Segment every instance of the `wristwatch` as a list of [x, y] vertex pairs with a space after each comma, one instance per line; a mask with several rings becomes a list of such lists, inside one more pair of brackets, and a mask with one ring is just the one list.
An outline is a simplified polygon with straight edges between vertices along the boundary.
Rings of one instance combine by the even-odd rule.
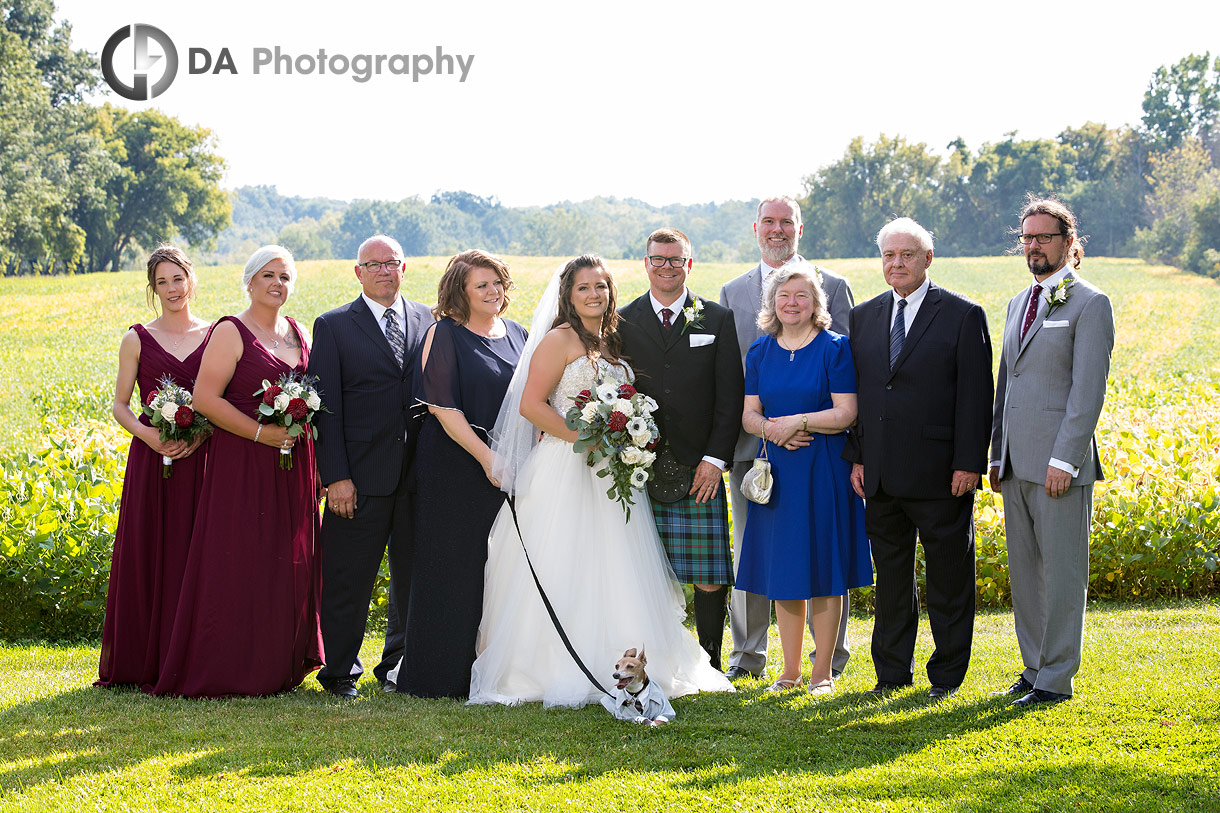
[[807, 413], [803, 413], [802, 416], [802, 428], [801, 426], [802, 431], [808, 431], [808, 417]]

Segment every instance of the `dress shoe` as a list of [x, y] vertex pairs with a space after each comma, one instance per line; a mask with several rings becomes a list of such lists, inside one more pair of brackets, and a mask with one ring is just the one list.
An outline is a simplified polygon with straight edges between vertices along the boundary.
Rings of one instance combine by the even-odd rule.
[[383, 680], [380, 684], [381, 692], [389, 694], [396, 693], [397, 689], [396, 682], [388, 680]]
[[731, 681], [733, 681], [747, 678], [758, 679], [761, 675], [752, 672], [738, 665], [731, 665], [724, 675]]
[[895, 691], [905, 688], [911, 684], [903, 684], [880, 681], [870, 690], [866, 693], [872, 695], [879, 697], [883, 697]]
[[1069, 694], [1061, 694], [1045, 690], [1038, 689], [1034, 689], [1027, 694], [1011, 703], [1011, 707], [1026, 708], [1042, 704], [1056, 704], [1070, 699], [1073, 696]]
[[931, 686], [927, 696], [934, 700], [943, 700], [948, 698], [957, 693], [959, 687], [935, 684]]
[[1008, 689], [991, 693], [994, 696], [1006, 696], [1023, 697], [1033, 691], [1035, 687], [1021, 674], [1018, 678]]
[[351, 679], [341, 679], [329, 686], [324, 687], [326, 691], [333, 696], [343, 699], [354, 699], [359, 696], [355, 680]]

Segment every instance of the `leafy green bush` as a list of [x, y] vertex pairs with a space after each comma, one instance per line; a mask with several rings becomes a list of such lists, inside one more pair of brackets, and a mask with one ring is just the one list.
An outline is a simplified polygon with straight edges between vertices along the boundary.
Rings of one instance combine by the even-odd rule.
[[128, 441], [113, 424], [90, 421], [67, 429], [44, 422], [45, 447], [34, 453], [23, 452], [0, 457], [0, 638], [84, 639], [96, 637], [100, 633]]

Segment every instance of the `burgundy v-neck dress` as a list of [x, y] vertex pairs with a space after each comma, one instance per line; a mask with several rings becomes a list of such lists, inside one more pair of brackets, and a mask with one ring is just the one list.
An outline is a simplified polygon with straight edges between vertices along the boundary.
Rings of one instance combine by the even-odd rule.
[[[199, 497], [209, 440], [187, 458], [175, 460], [169, 480], [162, 477], [162, 457], [137, 437], [131, 440], [113, 549], [99, 666], [99, 678], [94, 685], [155, 684], [168, 646]], [[164, 375], [188, 390], [193, 390], [207, 340], [181, 361], [163, 347], [141, 324], [131, 326], [141, 342], [136, 381], [141, 405], [158, 387]], [[151, 425], [147, 416], [140, 415], [141, 424]]]
[[[213, 436], [168, 655], [152, 693], [200, 697], [271, 694], [292, 689], [323, 662], [318, 610], [321, 575], [318, 544], [319, 514], [313, 441], [304, 434], [295, 445], [293, 470], [278, 467], [279, 450], [218, 429]], [[223, 317], [235, 325], [243, 339], [243, 352], [223, 397], [244, 414], [255, 416], [259, 400], [253, 395], [266, 379], [273, 383], [284, 373], [306, 371], [309, 354], [296, 321], [288, 319], [302, 345], [302, 357], [294, 369], [276, 357], [235, 317]]]

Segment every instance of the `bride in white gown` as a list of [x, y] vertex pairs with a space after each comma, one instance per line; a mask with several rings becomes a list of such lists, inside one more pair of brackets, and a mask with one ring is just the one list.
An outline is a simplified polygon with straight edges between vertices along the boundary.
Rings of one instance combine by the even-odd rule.
[[[567, 428], [563, 417], [581, 389], [593, 390], [599, 381], [631, 382], [634, 373], [618, 356], [614, 282], [599, 257], [585, 255], [571, 261], [553, 277], [535, 313], [530, 338], [492, 434], [497, 461], [492, 474], [515, 500], [520, 530], [538, 577], [576, 652], [602, 684], [609, 687], [612, 667], [628, 647], [646, 647], [649, 675], [671, 698], [703, 691], [734, 691], [725, 676], [711, 666], [707, 655], [683, 625], [686, 603], [658, 538], [648, 500], [638, 491], [628, 522], [622, 507], [607, 496], [608, 480], [599, 477], [571, 447], [577, 433]], [[540, 701], [546, 706], [580, 707], [602, 696], [569, 655], [551, 621], [534, 584], [508, 505], [502, 509], [490, 533], [483, 608], [469, 695], [470, 704], [514, 704]]]

